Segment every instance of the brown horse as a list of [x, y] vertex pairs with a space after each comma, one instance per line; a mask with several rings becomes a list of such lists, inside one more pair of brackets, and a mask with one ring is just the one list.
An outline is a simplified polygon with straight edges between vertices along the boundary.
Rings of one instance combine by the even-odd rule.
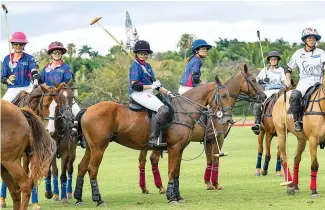
[[[299, 190], [298, 184], [299, 164], [301, 160], [301, 155], [305, 148], [307, 139], [309, 142], [309, 148], [311, 160], [311, 173], [310, 188], [312, 197], [318, 197], [317, 187], [316, 182], [318, 169], [317, 154], [317, 148], [319, 144], [324, 149], [325, 141], [325, 117], [324, 119], [325, 111], [325, 76], [323, 75], [322, 83], [314, 89], [312, 87], [311, 91], [307, 91], [306, 95], [311, 97], [305, 97], [305, 101], [306, 107], [303, 119], [304, 128], [302, 132], [295, 132], [292, 114], [288, 115], [287, 112], [289, 108], [289, 100], [284, 101], [284, 97], [280, 97], [275, 104], [272, 114], [273, 116], [273, 120], [278, 137], [278, 141], [281, 161], [285, 175], [286, 183], [283, 184], [287, 186], [287, 191], [289, 194], [293, 194]], [[297, 137], [298, 143], [295, 154], [294, 163], [294, 174], [292, 179], [290, 171], [287, 165], [286, 142], [286, 138], [287, 130]], [[289, 91], [286, 98], [290, 98], [291, 91]]]
[[[32, 188], [46, 173], [49, 167], [49, 165], [55, 151], [55, 143], [51, 138], [49, 134], [44, 127], [43, 123], [30, 109], [20, 109], [14, 105], [4, 100], [1, 100], [1, 176], [8, 187], [13, 201], [13, 209], [18, 210], [18, 209], [27, 210], [29, 200]], [[30, 178], [21, 165], [21, 158], [28, 148], [32, 151], [30, 170]], [[21, 191], [22, 193], [22, 201], [21, 198]]]
[[[99, 205], [106, 205], [102, 200], [98, 187], [97, 178], [98, 169], [103, 157], [104, 152], [110, 142], [114, 141], [122, 145], [133, 149], [140, 150], [147, 149], [147, 145], [149, 133], [148, 113], [142, 111], [138, 112], [131, 111], [127, 106], [112, 102], [101, 102], [88, 108], [81, 119], [81, 123], [82, 131], [87, 141], [87, 146], [85, 154], [78, 166], [78, 173], [74, 195], [77, 200], [77, 204], [82, 203], [82, 192], [84, 176], [88, 169], [92, 191], [92, 199]], [[202, 85], [189, 91], [184, 96], [188, 98], [178, 96], [171, 101], [175, 113], [172, 124], [167, 128], [163, 130], [163, 138], [167, 143], [169, 166], [168, 174], [169, 176], [169, 182], [167, 192], [167, 198], [170, 204], [176, 204], [184, 201], [179, 192], [179, 179], [181, 160], [183, 151], [190, 141], [193, 128], [203, 112], [207, 110], [206, 106], [208, 105], [215, 111], [222, 106], [222, 110], [226, 109], [229, 104], [229, 97], [216, 97], [227, 93], [223, 88], [218, 90], [220, 82], [216, 76], [216, 81]], [[228, 109], [220, 120], [222, 120], [227, 123], [231, 120], [231, 109]], [[215, 103], [218, 99], [220, 104]]]
[[[273, 106], [278, 99], [278, 98], [282, 96], [285, 90], [285, 89], [282, 89], [278, 91], [280, 92], [274, 94], [266, 100], [264, 104], [264, 108], [262, 112], [262, 117], [260, 129], [260, 132], [258, 136], [258, 153], [256, 167], [255, 176], [260, 176], [261, 174], [264, 176], [268, 174], [268, 168], [271, 157], [270, 151], [271, 149], [271, 144], [273, 137], [277, 136], [273, 122], [272, 115]], [[280, 154], [278, 150], [277, 152], [276, 171], [276, 176], [282, 176], [281, 171], [281, 167]], [[263, 152], [263, 145], [264, 137], [266, 138], [265, 141], [266, 152], [264, 162], [263, 169], [261, 169], [261, 164]], [[292, 89], [295, 88], [296, 84], [292, 79], [291, 82], [292, 88], [286, 88], [286, 92]]]
[[[220, 153], [219, 148], [222, 149], [224, 139], [228, 132], [229, 126], [227, 125], [222, 125], [214, 119], [212, 119], [217, 132], [217, 137], [218, 145], [209, 119], [206, 133], [205, 133], [204, 125], [200, 124], [196, 124], [192, 134], [191, 141], [194, 142], [200, 142], [204, 141], [204, 135], [207, 134], [206, 148], [205, 152], [207, 161], [207, 166], [205, 171], [204, 178], [208, 190], [215, 189], [219, 190], [223, 188], [219, 184], [218, 180], [219, 172], [218, 174], [219, 164], [219, 156], [214, 155]], [[266, 96], [263, 92], [262, 88], [256, 81], [256, 80], [248, 71], [247, 65], [244, 65], [244, 71], [240, 72], [233, 77], [228, 80], [225, 84], [230, 96], [232, 97], [230, 104], [231, 109], [233, 108], [237, 100], [239, 94], [246, 94], [251, 97], [255, 97], [259, 99], [264, 101]], [[166, 193], [162, 183], [160, 174], [158, 166], [160, 157], [162, 152], [153, 150], [150, 158], [154, 180], [156, 186], [159, 190], [160, 193]], [[149, 193], [149, 192], [146, 186], [145, 173], [145, 166], [146, 162], [147, 150], [141, 150], [139, 157], [139, 168], [140, 172], [139, 185], [141, 189], [142, 193]]]
[[[71, 134], [72, 125], [74, 118], [72, 112], [73, 97], [72, 84], [72, 79], [67, 84], [61, 83], [65, 85], [62, 88], [54, 98], [57, 105], [55, 111], [54, 123], [55, 125], [55, 131], [52, 136], [58, 146], [61, 157], [61, 174], [60, 178], [61, 184], [61, 199], [65, 204], [68, 203], [67, 195], [68, 196], [72, 197], [72, 183], [73, 165], [76, 155], [76, 138], [72, 137]], [[58, 168], [56, 162], [56, 158], [54, 157], [51, 164], [53, 170], [49, 170], [48, 175], [45, 180], [45, 197], [49, 199], [53, 197], [53, 200], [58, 201], [59, 199], [58, 174]], [[53, 173], [53, 177], [54, 193], [53, 195], [51, 184], [51, 178]], [[55, 83], [54, 83], [57, 88], [61, 86]], [[69, 179], [67, 179], [67, 170], [68, 172]]]

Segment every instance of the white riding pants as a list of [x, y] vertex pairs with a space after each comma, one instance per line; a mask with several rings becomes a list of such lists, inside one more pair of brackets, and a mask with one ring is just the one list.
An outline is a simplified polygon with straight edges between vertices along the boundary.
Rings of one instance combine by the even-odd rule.
[[131, 94], [131, 98], [138, 103], [143, 106], [153, 111], [157, 112], [159, 108], [163, 106], [164, 104], [152, 93], [152, 89], [148, 89], [141, 92], [134, 92]]

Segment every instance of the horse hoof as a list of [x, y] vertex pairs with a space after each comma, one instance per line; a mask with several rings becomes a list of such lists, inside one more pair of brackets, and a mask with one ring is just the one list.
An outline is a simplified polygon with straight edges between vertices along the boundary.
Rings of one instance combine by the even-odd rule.
[[145, 188], [146, 189], [142, 189], [142, 193], [145, 194], [149, 194], [149, 190]]
[[72, 193], [67, 193], [67, 197], [69, 200], [73, 198]]
[[260, 176], [262, 174], [259, 172], [255, 172], [255, 176]]
[[159, 192], [159, 194], [165, 194], [166, 192], [165, 188], [164, 187], [160, 187]]
[[209, 186], [208, 185], [207, 190], [213, 190], [216, 189], [212, 186]]
[[299, 185], [294, 185], [294, 187], [295, 193], [299, 193], [300, 191], [299, 187], [297, 186]]
[[99, 201], [101, 202], [98, 202], [97, 207], [107, 207], [106, 203], [102, 202], [104, 201]]
[[55, 201], [59, 201], [59, 195], [58, 194], [54, 194], [52, 200]]
[[311, 197], [311, 198], [315, 198], [320, 197], [320, 195], [316, 190], [312, 190]]
[[51, 199], [53, 197], [53, 193], [51, 192], [45, 192], [45, 196], [47, 199]]
[[81, 205], [83, 205], [83, 201], [81, 200], [77, 200], [75, 204], [76, 206]]
[[68, 200], [69, 199], [65, 198], [63, 199], [62, 200], [63, 205], [64, 204], [68, 204]]
[[215, 190], [223, 190], [224, 189], [223, 186], [222, 186], [218, 184], [215, 186]]
[[287, 193], [291, 195], [294, 195], [295, 194], [295, 190], [294, 187], [287, 187]]
[[185, 203], [185, 201], [183, 197], [181, 196], [180, 195], [177, 199], [177, 202], [180, 203]]
[[266, 176], [268, 173], [268, 171], [264, 171], [263, 169], [262, 174], [264, 176]]
[[37, 205], [39, 204], [35, 203], [33, 206], [33, 210], [41, 210], [41, 207]]
[[168, 205], [174, 206], [172, 205], [178, 205], [178, 202], [174, 200], [170, 200], [168, 203]]

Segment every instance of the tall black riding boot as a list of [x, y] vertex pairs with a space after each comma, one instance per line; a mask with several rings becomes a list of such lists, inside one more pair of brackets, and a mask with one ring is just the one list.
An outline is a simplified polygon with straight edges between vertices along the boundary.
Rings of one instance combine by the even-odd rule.
[[300, 91], [298, 90], [293, 90], [290, 96], [289, 103], [290, 103], [290, 107], [293, 113], [294, 124], [294, 128], [296, 132], [302, 132], [303, 128], [302, 115], [302, 95]]
[[257, 135], [259, 135], [260, 131], [260, 125], [261, 121], [262, 109], [263, 107], [261, 103], [255, 103], [253, 107], [253, 112], [255, 116], [255, 124], [252, 128], [253, 132]]
[[150, 133], [149, 138], [148, 147], [155, 148], [159, 148], [166, 147], [166, 143], [159, 142], [160, 127], [158, 121], [157, 123], [156, 117], [153, 117], [150, 122]]

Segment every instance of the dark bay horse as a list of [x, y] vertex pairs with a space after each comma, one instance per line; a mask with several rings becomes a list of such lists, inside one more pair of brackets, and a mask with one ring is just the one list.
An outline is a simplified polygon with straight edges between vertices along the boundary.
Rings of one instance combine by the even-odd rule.
[[[316, 182], [318, 169], [317, 154], [317, 148], [320, 144], [320, 148], [324, 148], [325, 144], [325, 82], [325, 76], [323, 71], [323, 78], [322, 83], [318, 83], [317, 87], [309, 89], [312, 91], [307, 91], [306, 96], [310, 93], [310, 97], [305, 97], [303, 108], [305, 107], [303, 119], [303, 132], [295, 132], [292, 114], [287, 114], [290, 107], [288, 99], [285, 103], [284, 97], [280, 97], [275, 104], [272, 112], [273, 120], [278, 137], [278, 141], [281, 161], [285, 176], [285, 183], [282, 184], [287, 186], [287, 191], [289, 194], [293, 194], [299, 190], [298, 184], [299, 166], [301, 160], [301, 156], [306, 146], [306, 141], [309, 140], [309, 148], [311, 160], [311, 176], [310, 183], [311, 197], [318, 197], [317, 186]], [[292, 179], [288, 166], [286, 148], [286, 138], [287, 130], [297, 137], [298, 143], [295, 154], [294, 161], [294, 173]], [[291, 92], [293, 91], [289, 91], [286, 98], [290, 98]]]
[[[260, 129], [260, 132], [258, 136], [258, 153], [256, 167], [255, 176], [260, 176], [261, 174], [264, 176], [268, 174], [268, 171], [269, 163], [271, 159], [271, 144], [273, 137], [277, 136], [273, 122], [272, 115], [273, 106], [278, 99], [279, 97], [283, 97], [283, 94], [285, 90], [283, 87], [279, 92], [274, 94], [265, 101], [264, 108], [262, 112], [262, 117]], [[281, 167], [280, 154], [278, 150], [277, 152], [276, 171], [276, 176], [282, 176], [281, 171]], [[266, 151], [263, 168], [261, 168], [262, 157], [263, 153], [263, 146], [264, 136], [265, 138], [265, 143]], [[286, 88], [286, 91], [289, 91], [295, 88], [296, 84], [292, 79], [291, 82], [292, 88]]]
[[[71, 132], [72, 126], [74, 119], [72, 112], [73, 96], [72, 83], [72, 79], [66, 84], [63, 83], [59, 84], [54, 83], [57, 88], [64, 84], [58, 93], [54, 98], [56, 105], [54, 121], [55, 127], [55, 131], [52, 137], [56, 142], [61, 158], [61, 173], [60, 177], [61, 185], [61, 199], [65, 204], [68, 203], [68, 197], [72, 197], [72, 183], [73, 165], [76, 155], [76, 138], [71, 136]], [[58, 201], [59, 199], [58, 174], [58, 169], [55, 156], [51, 162], [52, 170], [50, 169], [47, 176], [45, 180], [45, 197], [49, 199], [53, 197], [53, 200]], [[53, 174], [54, 195], [52, 189], [51, 183], [52, 179], [51, 179]], [[67, 170], [69, 179], [67, 177]]]
[[[78, 204], [82, 203], [82, 192], [85, 172], [88, 170], [92, 192], [92, 199], [99, 205], [106, 205], [102, 199], [99, 191], [97, 179], [98, 169], [103, 157], [103, 155], [109, 143], [113, 141], [130, 148], [138, 150], [146, 150], [149, 134], [149, 121], [147, 112], [136, 112], [132, 111], [125, 105], [112, 102], [101, 102], [88, 108], [81, 119], [81, 123], [82, 131], [87, 141], [87, 145], [85, 154], [78, 166], [78, 174], [74, 193], [74, 197]], [[178, 96], [172, 100], [172, 106], [175, 111], [174, 120], [170, 126], [163, 130], [163, 139], [167, 143], [169, 166], [168, 173], [169, 179], [167, 193], [167, 198], [170, 204], [176, 204], [185, 200], [180, 196], [179, 185], [179, 179], [181, 160], [183, 151], [190, 141], [193, 128], [203, 112], [207, 110], [206, 106], [209, 105], [214, 111], [221, 106], [225, 109], [229, 106], [229, 97], [222, 97], [219, 104], [215, 103], [220, 97], [215, 96], [226, 94], [225, 88], [219, 90], [220, 81], [216, 76], [216, 81], [202, 85], [187, 92], [186, 95], [187, 99]], [[221, 119], [227, 123], [232, 120], [231, 115], [231, 109], [227, 109]]]
[[[217, 132], [217, 138], [219, 149], [217, 145], [215, 135], [211, 125], [211, 121], [208, 121], [207, 139], [207, 143], [205, 152], [207, 161], [207, 165], [204, 176], [204, 180], [207, 186], [207, 190], [215, 189], [219, 190], [223, 188], [219, 184], [218, 180], [219, 172], [218, 174], [219, 166], [219, 156], [214, 155], [220, 153], [219, 148], [222, 149], [223, 144], [226, 133], [227, 134], [229, 127], [228, 125], [223, 125], [219, 123], [214, 119], [212, 119]], [[244, 70], [240, 72], [228, 80], [225, 84], [230, 96], [231, 96], [230, 103], [231, 110], [233, 108], [240, 93], [249, 95], [251, 97], [255, 97], [261, 101], [264, 101], [266, 97], [261, 86], [257, 83], [255, 78], [250, 74], [248, 70], [247, 65], [244, 65]], [[162, 183], [158, 165], [161, 153], [160, 151], [153, 150], [150, 156], [151, 163], [155, 186], [158, 188], [160, 193], [166, 193]], [[149, 192], [146, 186], [145, 173], [145, 166], [146, 162], [147, 150], [141, 150], [139, 157], [139, 168], [140, 172], [139, 185], [141, 189], [142, 193], [149, 193]], [[205, 130], [204, 126], [200, 124], [196, 124], [192, 134], [191, 141], [194, 142], [200, 142], [204, 141]]]
[[[1, 177], [8, 187], [13, 201], [13, 209], [27, 210], [32, 187], [45, 176], [55, 151], [55, 143], [50, 136], [44, 127], [43, 122], [30, 110], [25, 108], [21, 109], [11, 103], [1, 99]], [[30, 174], [28, 175], [21, 165], [21, 158], [28, 148], [32, 152], [30, 168]]]

